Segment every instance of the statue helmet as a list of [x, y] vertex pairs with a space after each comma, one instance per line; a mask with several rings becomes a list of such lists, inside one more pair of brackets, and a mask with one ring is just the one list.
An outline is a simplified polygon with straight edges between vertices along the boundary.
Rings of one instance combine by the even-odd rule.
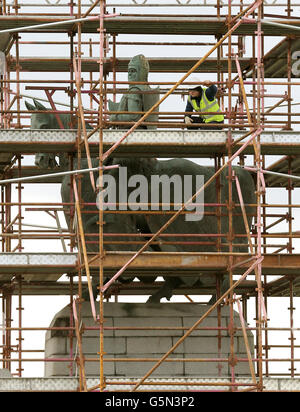
[[148, 79], [148, 74], [150, 69], [148, 60], [147, 60], [143, 54], [140, 54], [135, 56], [129, 61], [128, 68], [132, 67], [136, 69], [138, 73], [138, 81], [147, 81]]

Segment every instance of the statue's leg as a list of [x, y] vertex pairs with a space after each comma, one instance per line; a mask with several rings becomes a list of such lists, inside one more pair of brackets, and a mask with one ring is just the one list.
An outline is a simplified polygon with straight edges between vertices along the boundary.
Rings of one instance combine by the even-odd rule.
[[[98, 281], [96, 281], [96, 277], [93, 276], [92, 279], [92, 288], [93, 296], [94, 300], [96, 300], [98, 295]], [[82, 297], [85, 301], [89, 301], [90, 300], [90, 296], [88, 287], [86, 287], [82, 292]]]
[[[229, 277], [225, 275], [222, 280], [221, 287], [221, 295], [222, 295], [228, 290], [230, 285], [229, 284]], [[209, 305], [213, 305], [216, 301], [216, 295], [212, 295], [212, 296], [208, 303]]]
[[146, 283], [153, 283], [155, 281], [156, 277], [157, 276], [142, 276], [137, 278], [141, 281], [139, 282]]
[[149, 298], [146, 303], [159, 303], [162, 298], [165, 297], [169, 301], [172, 296], [174, 288], [178, 287], [182, 282], [181, 281], [178, 277], [168, 277], [165, 281], [163, 286], [156, 292], [151, 296]]
[[40, 168], [49, 169], [53, 169], [57, 167], [58, 166], [55, 156], [56, 158], [55, 154], [51, 153], [39, 153], [35, 155], [35, 165], [39, 167]]

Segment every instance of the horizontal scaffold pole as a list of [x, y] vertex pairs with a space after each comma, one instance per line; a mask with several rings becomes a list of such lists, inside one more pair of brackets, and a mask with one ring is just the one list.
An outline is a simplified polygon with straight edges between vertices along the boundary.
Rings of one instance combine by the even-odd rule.
[[[300, 31], [300, 27], [294, 25], [288, 24], [279, 23], [275, 21], [263, 19], [262, 18], [261, 22], [268, 25], [280, 27], [282, 28], [295, 30]], [[296, 20], [293, 22], [298, 23], [300, 22], [300, 20]]]
[[75, 170], [60, 172], [55, 173], [45, 174], [33, 176], [29, 176], [25, 177], [0, 180], [0, 184], [16, 183], [17, 182], [30, 181], [37, 180], [43, 178], [49, 178], [68, 175], [72, 175], [82, 173], [88, 173], [94, 171], [98, 171], [101, 169], [105, 170], [110, 169], [117, 168], [120, 166], [118, 165], [112, 165], [114, 166], [98, 167]]
[[[13, 33], [26, 31], [34, 29], [39, 29], [58, 26], [61, 25], [70, 24], [87, 21], [95, 20], [99, 20], [99, 16], [91, 16], [89, 17], [74, 19], [72, 19], [47, 23], [21, 27], [9, 29], [2, 30], [1, 29], [0, 34], [5, 33]], [[120, 15], [118, 14], [109, 14], [111, 15], [106, 15], [104, 16], [105, 18], [110, 17], [115, 17]]]
[[284, 177], [290, 179], [296, 180], [300, 180], [300, 176], [290, 174], [286, 174], [278, 172], [271, 171], [262, 169], [259, 169], [251, 167], [241, 166], [242, 167], [247, 170], [253, 172], [260, 172], [266, 174], [273, 175], [281, 177]]

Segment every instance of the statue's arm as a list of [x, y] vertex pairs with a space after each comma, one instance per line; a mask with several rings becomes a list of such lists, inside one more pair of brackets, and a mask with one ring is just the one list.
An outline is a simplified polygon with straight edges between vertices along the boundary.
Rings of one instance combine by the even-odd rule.
[[118, 111], [119, 109], [119, 103], [117, 102], [113, 102], [113, 101], [109, 99], [108, 102], [109, 111]]
[[[128, 113], [124, 114], [117, 114], [116, 116], [116, 120], [119, 121], [137, 121], [141, 116], [141, 114], [129, 113], [132, 112], [138, 112], [143, 111], [143, 101], [142, 94], [136, 94], [132, 93], [127, 95], [127, 104], [126, 111], [128, 111]], [[121, 108], [121, 104], [119, 107], [119, 111], [125, 111], [125, 110]], [[132, 87], [131, 91], [134, 90]]]
[[[120, 103], [114, 102], [113, 101], [109, 99], [108, 101], [108, 105], [109, 111], [119, 111], [120, 109], [119, 110]], [[116, 116], [118, 115], [114, 114], [111, 114], [109, 117], [110, 121], [116, 121]]]

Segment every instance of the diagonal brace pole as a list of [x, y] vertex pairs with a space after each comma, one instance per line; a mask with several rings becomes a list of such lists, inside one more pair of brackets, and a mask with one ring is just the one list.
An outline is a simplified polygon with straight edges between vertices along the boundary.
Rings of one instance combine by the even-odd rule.
[[187, 337], [191, 334], [208, 315], [225, 299], [227, 295], [231, 293], [252, 271], [256, 266], [262, 262], [263, 258], [260, 258], [250, 266], [242, 276], [217, 300], [197, 322], [180, 338], [164, 356], [160, 359], [142, 379], [136, 384], [132, 391], [135, 391], [161, 364]]
[[[243, 199], [241, 188], [240, 186], [238, 177], [234, 174], [236, 185], [237, 190], [241, 208], [245, 227], [249, 245], [251, 254], [254, 254], [254, 247], [251, 238], [249, 226], [248, 224], [246, 211]], [[255, 271], [256, 280], [258, 289], [258, 297], [261, 303], [261, 305], [263, 312], [263, 318], [266, 323], [267, 319], [267, 314], [263, 298], [262, 291], [262, 286], [258, 271], [256, 266]]]
[[236, 295], [234, 295], [234, 298], [237, 304], [239, 313], [240, 321], [242, 327], [242, 331], [244, 339], [247, 355], [248, 359], [249, 367], [253, 383], [257, 385], [254, 368], [252, 360], [251, 353], [248, 340], [246, 328], [245, 321], [243, 317], [242, 310], [240, 302], [240, 299], [238, 299], [237, 300]]
[[[77, 66], [75, 56], [73, 58], [73, 64], [75, 73], [78, 102], [78, 106], [80, 114], [81, 124], [82, 129], [83, 133], [85, 146], [88, 165], [88, 166], [91, 170], [92, 167], [92, 162], [90, 152], [89, 145], [87, 137], [87, 132], [85, 123], [83, 107], [82, 102], [81, 91], [80, 78], [79, 69]], [[94, 176], [92, 172], [90, 172], [90, 176], [91, 184], [93, 188], [94, 191], [96, 191], [95, 181]]]
[[92, 282], [90, 273], [87, 252], [86, 248], [84, 231], [83, 226], [81, 213], [78, 193], [76, 183], [74, 179], [73, 184], [74, 191], [75, 197], [75, 202], [77, 215], [78, 225], [81, 241], [84, 260], [86, 274], [88, 283], [88, 287], [91, 305], [91, 308], [94, 320], [96, 323], [97, 319], [95, 305], [93, 294], [92, 286]]
[[151, 243], [180, 215], [188, 205], [194, 201], [201, 192], [205, 190], [216, 177], [221, 174], [224, 169], [247, 147], [257, 135], [261, 134], [261, 129], [259, 129], [244, 143], [240, 149], [236, 151], [228, 161], [221, 167], [218, 170], [187, 202], [162, 226], [144, 245], [111, 279], [101, 288], [101, 292], [105, 292], [108, 288], [127, 268], [142, 252], [146, 250]]
[[[197, 69], [217, 48], [243, 23], [243, 18], [240, 18], [237, 22], [217, 43], [196, 63], [176, 84], [155, 104], [126, 132], [124, 136], [119, 139], [114, 145], [103, 154], [103, 160], [105, 160], [134, 130], [157, 108], [177, 87], [183, 83], [185, 79]], [[262, 1], [263, 0], [259, 0], [254, 2], [244, 15], [244, 18], [252, 13], [255, 9], [261, 5]]]

